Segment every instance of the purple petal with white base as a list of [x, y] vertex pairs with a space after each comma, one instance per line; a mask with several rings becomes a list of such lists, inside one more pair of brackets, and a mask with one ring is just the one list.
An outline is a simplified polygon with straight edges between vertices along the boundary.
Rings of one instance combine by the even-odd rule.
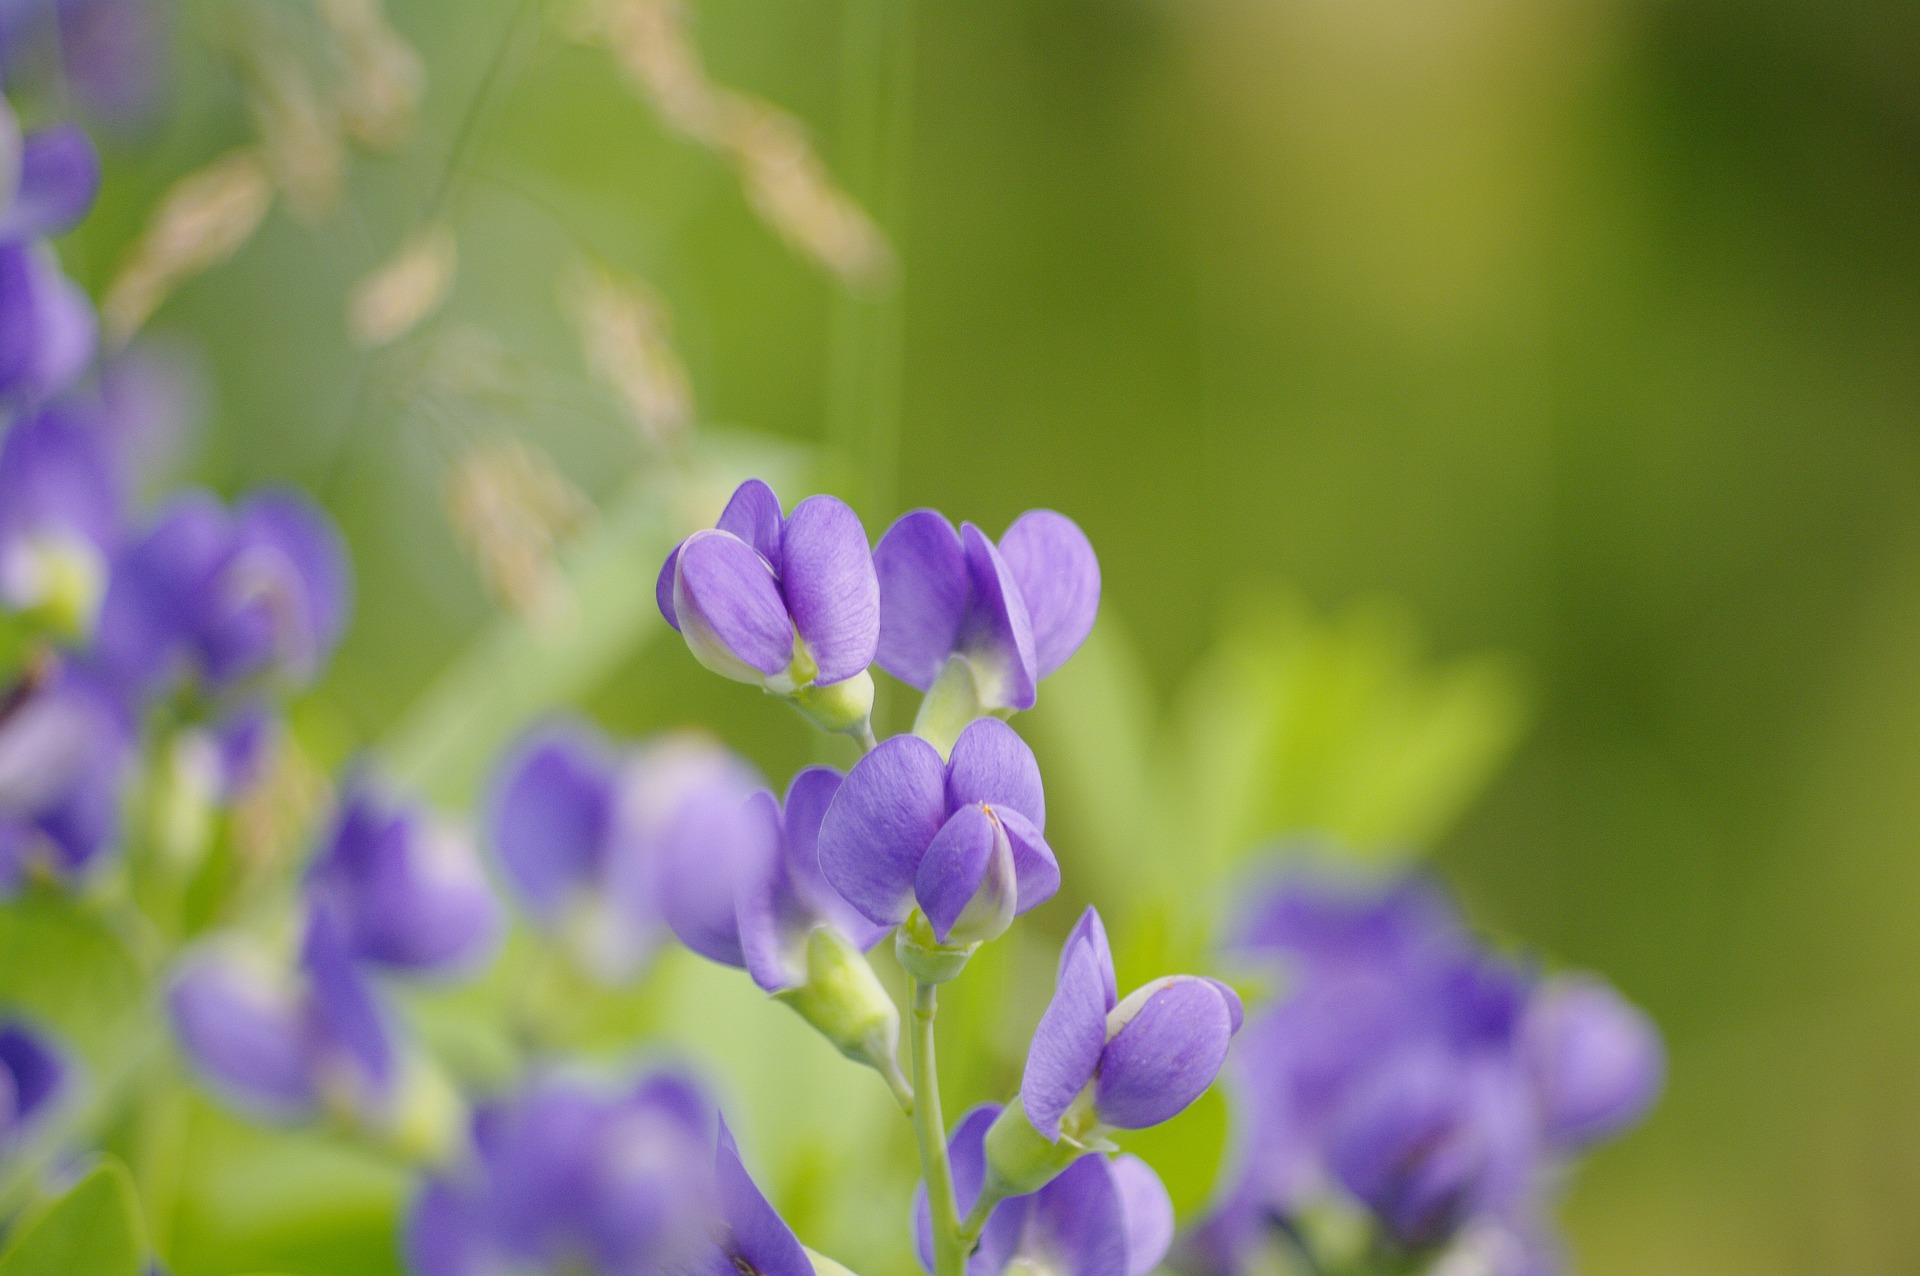
[[758, 479], [748, 479], [737, 488], [716, 522], [716, 528], [735, 536], [749, 545], [771, 566], [781, 561], [784, 521], [780, 501], [768, 484]]
[[1059, 1138], [1061, 1118], [1095, 1076], [1107, 1043], [1108, 990], [1113, 979], [1110, 968], [1105, 970], [1091, 943], [1072, 944], [1065, 956], [1055, 993], [1032, 1038], [1021, 1086], [1022, 1105], [1031, 1124], [1049, 1139]]
[[189, 1061], [220, 1090], [249, 1109], [279, 1120], [309, 1115], [316, 1102], [307, 1047], [307, 1033], [298, 992], [291, 982], [273, 974], [263, 961], [238, 951], [209, 948], [188, 956], [175, 975], [168, 991], [168, 1008], [174, 1030]]
[[697, 533], [681, 545], [676, 561], [673, 606], [679, 629], [697, 660], [712, 671], [735, 680], [752, 682], [781, 675], [792, 662], [794, 630], [769, 564], [749, 544], [726, 532], [711, 531]]
[[1002, 845], [1005, 837], [997, 822], [979, 805], [967, 805], [954, 812], [928, 846], [918, 866], [913, 893], [932, 926], [936, 941], [947, 944], [956, 926], [965, 920], [969, 932], [961, 942], [971, 942], [1003, 933], [1014, 915], [1017, 893], [1010, 848]]
[[1023, 598], [1009, 568], [991, 541], [974, 524], [962, 524], [961, 535], [971, 586], [971, 602], [958, 644], [972, 666], [981, 704], [990, 709], [1027, 709], [1033, 707], [1038, 679], [1031, 623]]
[[1035, 658], [1036, 680], [1048, 677], [1070, 658], [1090, 633], [1098, 611], [1102, 583], [1097, 558], [1087, 537], [1070, 518], [1050, 510], [1034, 510], [1019, 516], [1000, 539], [998, 548], [1022, 595], [1030, 620]]
[[1238, 1015], [1230, 994], [1211, 981], [1193, 977], [1174, 977], [1150, 993], [1139, 1009], [1105, 1045], [1094, 1090], [1094, 1107], [1103, 1122], [1118, 1128], [1141, 1129], [1164, 1122], [1186, 1108], [1210, 1086], [1224, 1063]]

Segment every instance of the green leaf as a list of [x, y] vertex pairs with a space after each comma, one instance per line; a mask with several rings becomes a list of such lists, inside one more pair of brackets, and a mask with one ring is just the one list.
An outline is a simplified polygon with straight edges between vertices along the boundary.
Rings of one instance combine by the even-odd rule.
[[120, 1162], [108, 1158], [80, 1180], [69, 1192], [23, 1229], [0, 1262], [0, 1276], [138, 1276], [144, 1260], [144, 1247], [132, 1180]]
[[53, 891], [35, 891], [0, 907], [0, 1002], [44, 1023], [96, 1059], [118, 1048], [130, 1017], [139, 1013], [142, 1000], [142, 979], [139, 967], [116, 932], [99, 916], [71, 896]]

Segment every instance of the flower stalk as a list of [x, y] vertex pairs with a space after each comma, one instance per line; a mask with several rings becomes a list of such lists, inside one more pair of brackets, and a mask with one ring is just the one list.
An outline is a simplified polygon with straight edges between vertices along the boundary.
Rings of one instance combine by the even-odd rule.
[[911, 1042], [913, 1083], [916, 1098], [913, 1122], [928, 1198], [934, 1254], [934, 1276], [964, 1276], [967, 1250], [963, 1244], [938, 1083], [935, 1047], [935, 1029], [937, 985], [914, 981]]

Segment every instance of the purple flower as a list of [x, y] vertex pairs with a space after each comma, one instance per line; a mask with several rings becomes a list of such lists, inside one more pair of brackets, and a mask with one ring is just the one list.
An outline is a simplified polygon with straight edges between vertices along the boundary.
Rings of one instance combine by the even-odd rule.
[[[818, 849], [821, 823], [844, 778], [831, 767], [810, 767], [795, 775], [783, 805], [764, 789], [744, 799], [736, 812], [720, 807], [667, 846], [662, 869], [668, 920], [695, 950], [725, 964], [744, 967], [764, 991], [779, 992], [795, 989], [807, 981], [809, 936], [818, 928], [829, 927], [863, 952], [878, 943], [888, 929], [864, 917], [837, 893], [822, 874]], [[717, 795], [725, 803], [733, 796], [724, 792]]]
[[69, 881], [90, 867], [119, 838], [121, 797], [134, 742], [134, 724], [119, 702], [73, 665], [57, 664], [43, 671], [31, 671], [0, 699], [0, 898], [17, 892], [36, 870]]
[[1094, 1125], [1135, 1130], [1164, 1122], [1186, 1108], [1211, 1085], [1226, 1058], [1229, 1043], [1243, 1022], [1239, 997], [1219, 981], [1193, 976], [1172, 976], [1151, 981], [1121, 1000], [1103, 924], [1096, 910], [1089, 908], [1071, 933], [1062, 951], [1055, 994], [1034, 1035], [1021, 1086], [1021, 1104], [1034, 1128], [1051, 1141], [1061, 1138], [1063, 1119], [1078, 1108]]
[[399, 1083], [400, 1050], [376, 994], [354, 960], [345, 929], [324, 909], [311, 913], [297, 971], [289, 972], [237, 941], [213, 942], [188, 955], [175, 974], [167, 997], [171, 1018], [183, 1051], [206, 1080], [238, 1106], [269, 1120], [294, 1121], [311, 1118], [326, 1109], [373, 1127], [391, 1123]]
[[1408, 1250], [1456, 1250], [1499, 1276], [1541, 1276], [1556, 1269], [1546, 1212], [1561, 1162], [1586, 1139], [1613, 1131], [1641, 1115], [1659, 1085], [1659, 1049], [1652, 1026], [1605, 987], [1584, 977], [1536, 978], [1530, 971], [1479, 948], [1431, 882], [1415, 876], [1365, 886], [1295, 872], [1257, 900], [1236, 947], [1245, 955], [1281, 959], [1288, 995], [1254, 1015], [1234, 1048], [1228, 1069], [1241, 1154], [1220, 1201], [1190, 1241], [1187, 1256], [1198, 1269], [1226, 1272], [1242, 1270], [1271, 1218], [1289, 1218], [1335, 1190], [1361, 1202], [1391, 1241]]
[[[12, 192], [0, 212], [0, 397], [33, 403], [58, 393], [76, 379], [93, 357], [96, 331], [91, 305], [83, 292], [63, 274], [46, 238], [69, 230], [85, 215], [97, 192], [100, 177], [99, 160], [84, 132], [68, 124], [36, 131], [8, 148], [12, 169], [0, 178], [0, 189]], [[9, 109], [0, 102], [0, 130], [13, 134], [17, 127]]]
[[82, 636], [91, 630], [107, 583], [110, 562], [122, 538], [124, 495], [113, 457], [102, 435], [65, 410], [47, 408], [14, 424], [0, 443], [0, 609], [38, 613], [64, 631]]
[[890, 674], [925, 692], [951, 670], [970, 673], [974, 702], [985, 711], [1031, 709], [1038, 683], [1065, 663], [1091, 632], [1100, 598], [1100, 566], [1086, 537], [1069, 518], [1049, 510], [1030, 511], [1013, 522], [997, 546], [972, 524], [963, 524], [958, 534], [940, 513], [926, 508], [901, 517], [873, 550], [880, 591], [878, 663]]
[[391, 969], [436, 975], [470, 970], [493, 952], [503, 927], [500, 909], [475, 849], [467, 839], [420, 808], [401, 804], [363, 773], [350, 780], [338, 812], [309, 871], [306, 891], [340, 921], [353, 957]]
[[1040, 773], [1030, 749], [1011, 728], [996, 719], [981, 719], [962, 732], [947, 763], [930, 743], [914, 735], [887, 739], [855, 765], [833, 799], [819, 832], [819, 859], [826, 878], [856, 909], [878, 925], [898, 925], [919, 909], [938, 944], [967, 945], [999, 936], [1014, 918], [1050, 898], [1060, 886], [1059, 866], [1044, 837], [1045, 805]]
[[1523, 1031], [1527, 1061], [1540, 1101], [1548, 1138], [1559, 1147], [1574, 1150], [1618, 1132], [1642, 1119], [1657, 1097], [1664, 1077], [1664, 1057], [1658, 1033], [1649, 1018], [1600, 980], [1578, 975], [1547, 979], [1528, 1009]]
[[538, 1077], [517, 1094], [474, 1112], [470, 1159], [430, 1179], [414, 1203], [405, 1233], [410, 1268], [421, 1276], [487, 1276], [506, 1271], [579, 1271], [585, 1276], [633, 1276], [664, 1271], [696, 1276], [735, 1276], [746, 1270], [766, 1276], [812, 1276], [807, 1253], [750, 1179], [731, 1135], [698, 1085], [679, 1073], [657, 1072], [618, 1092], [560, 1075]]
[[12, 1153], [45, 1114], [53, 1108], [67, 1086], [68, 1067], [51, 1043], [38, 1030], [18, 1020], [0, 1021], [0, 1157]]
[[213, 690], [272, 675], [303, 685], [315, 677], [343, 633], [350, 608], [350, 575], [344, 546], [332, 521], [307, 498], [291, 490], [266, 490], [250, 495], [229, 513], [208, 493], [192, 493], [176, 498], [116, 562], [103, 605], [96, 646], [100, 664], [129, 691], [153, 693], [183, 671], [195, 672]]
[[879, 592], [863, 526], [848, 505], [830, 496], [809, 496], [784, 517], [777, 497], [763, 481], [750, 480], [738, 487], [713, 529], [695, 533], [670, 552], [657, 580], [656, 598], [663, 616], [685, 639], [696, 660], [714, 672], [785, 696], [847, 684], [852, 704], [835, 706], [853, 717], [835, 730], [851, 730], [865, 723], [872, 696], [868, 667], [872, 663], [879, 631]]
[[[1090, 1154], [1081, 1156], [1039, 1191], [1002, 1200], [988, 1215], [978, 1247], [968, 1260], [967, 1276], [998, 1276], [1018, 1264], [1021, 1271], [1043, 1270], [1058, 1276], [1142, 1276], [1156, 1267], [1168, 1249], [1175, 1228], [1171, 1200], [1153, 1170], [1137, 1157]], [[988, 1178], [985, 1143], [988, 1131], [1003, 1110], [990, 1103], [970, 1110], [954, 1129], [949, 1146], [957, 1205], [963, 1216], [972, 1208]], [[916, 1231], [921, 1262], [933, 1270], [930, 1215], [923, 1185], [916, 1198]]]
[[8, 81], [56, 79], [85, 111], [120, 125], [142, 123], [159, 104], [164, 54], [170, 39], [163, 23], [162, 0], [6, 0], [0, 7], [0, 61], [6, 68]]

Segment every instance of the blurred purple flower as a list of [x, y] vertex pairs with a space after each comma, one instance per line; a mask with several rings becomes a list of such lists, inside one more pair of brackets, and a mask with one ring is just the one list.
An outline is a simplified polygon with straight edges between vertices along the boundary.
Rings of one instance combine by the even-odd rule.
[[507, 1271], [579, 1271], [585, 1276], [635, 1276], [657, 1272], [725, 1276], [751, 1271], [766, 1276], [811, 1276], [812, 1267], [803, 1248], [748, 1176], [730, 1133], [696, 1083], [676, 1072], [656, 1072], [621, 1091], [609, 1091], [577, 1079], [552, 1075], [536, 1078], [515, 1095], [474, 1112], [470, 1159], [429, 1179], [414, 1204], [406, 1228], [406, 1254], [415, 1276], [486, 1276]]
[[982, 719], [967, 727], [944, 762], [935, 747], [915, 735], [895, 736], [858, 761], [832, 800], [819, 833], [819, 860], [826, 878], [847, 901], [874, 923], [890, 927], [906, 920], [916, 907], [923, 912], [939, 944], [969, 944], [1003, 934], [1013, 918], [1050, 898], [1061, 884], [1058, 863], [1044, 838], [1045, 802], [1040, 773], [1030, 748], [1012, 729], [996, 719]]
[[502, 931], [502, 913], [474, 846], [463, 836], [421, 808], [402, 803], [363, 772], [349, 779], [340, 807], [308, 873], [307, 893], [339, 920], [354, 958], [400, 972], [447, 974], [470, 970], [493, 952]]
[[125, 494], [116, 463], [105, 438], [73, 413], [58, 407], [43, 409], [14, 423], [0, 442], [0, 609], [34, 612], [76, 637], [91, 633], [108, 582], [110, 565], [124, 535]]
[[[1017, 1264], [1021, 1271], [1044, 1271], [1057, 1276], [1146, 1276], [1166, 1254], [1174, 1232], [1174, 1214], [1168, 1194], [1153, 1170], [1135, 1156], [1083, 1155], [1037, 1192], [1003, 1200], [991, 1211], [967, 1267], [968, 1276], [999, 1276]], [[963, 1216], [972, 1208], [987, 1177], [985, 1139], [1002, 1109], [997, 1103], [976, 1107], [961, 1119], [948, 1141], [957, 1205]], [[931, 1271], [934, 1265], [930, 1215], [923, 1185], [915, 1201], [916, 1236], [921, 1262]]]
[[43, 1033], [18, 1019], [0, 1020], [0, 1158], [12, 1153], [60, 1098], [68, 1083], [68, 1065]]
[[1077, 1103], [1086, 1103], [1099, 1126], [1137, 1130], [1164, 1122], [1186, 1108], [1212, 1084], [1226, 1058], [1230, 1041], [1243, 1022], [1239, 996], [1218, 981], [1194, 976], [1172, 976], [1151, 981], [1121, 1000], [1104, 927], [1096, 910], [1089, 907], [1063, 945], [1055, 994], [1034, 1035], [1021, 1085], [1021, 1103], [1032, 1126], [1051, 1141], [1061, 1137], [1063, 1120]]
[[879, 629], [879, 593], [865, 532], [855, 512], [837, 498], [821, 495], [806, 498], [785, 517], [773, 489], [755, 478], [737, 488], [714, 529], [695, 533], [670, 553], [658, 577], [655, 596], [663, 616], [683, 636], [696, 659], [711, 671], [785, 695], [810, 685], [829, 686], [863, 675], [873, 660]]
[[210, 689], [219, 690], [271, 675], [299, 685], [314, 680], [344, 631], [351, 604], [350, 568], [344, 546], [332, 520], [306, 497], [290, 490], [266, 489], [248, 496], [230, 512], [208, 493], [191, 492], [173, 499], [146, 533], [133, 541], [114, 564], [98, 627], [96, 654], [101, 667], [130, 694], [154, 694], [184, 672], [196, 673]]
[[939, 512], [925, 508], [903, 516], [890, 527], [873, 551], [880, 598], [877, 661], [888, 673], [925, 692], [955, 660], [970, 671], [979, 705], [991, 711], [1032, 708], [1038, 683], [1065, 663], [1090, 633], [1098, 610], [1101, 585], [1098, 561], [1083, 531], [1066, 516], [1047, 510], [1030, 511], [1013, 522], [997, 546], [969, 522], [958, 531]]
[[182, 1049], [203, 1077], [236, 1105], [267, 1119], [296, 1122], [329, 1110], [374, 1127], [391, 1121], [400, 1069], [399, 1047], [373, 988], [356, 963], [345, 930], [327, 910], [311, 911], [297, 971], [288, 972], [236, 941], [209, 943], [186, 957], [174, 975], [168, 995], [169, 1012]]
[[83, 671], [70, 664], [56, 663], [28, 674], [0, 699], [0, 898], [17, 893], [35, 871], [66, 881], [79, 876], [117, 841], [122, 791], [133, 747], [134, 723], [119, 702]]
[[81, 109], [112, 124], [140, 125], [159, 106], [168, 38], [164, 0], [0, 0], [0, 61], [10, 82], [58, 79]]
[[47, 239], [73, 228], [91, 207], [101, 179], [98, 157], [84, 131], [73, 125], [55, 125], [20, 138], [11, 109], [0, 101], [0, 131], [10, 136], [1, 154], [0, 192], [8, 193], [0, 211], [0, 399], [34, 404], [60, 392], [77, 378], [93, 357], [97, 333], [90, 300], [62, 271]]
[[1278, 961], [1288, 978], [1286, 996], [1252, 1016], [1227, 1066], [1241, 1152], [1215, 1207], [1184, 1243], [1189, 1265], [1206, 1271], [1240, 1272], [1274, 1219], [1287, 1219], [1336, 1187], [1362, 1203], [1397, 1244], [1412, 1251], [1468, 1246], [1495, 1276], [1539, 1276], [1557, 1269], [1546, 1208], [1564, 1156], [1590, 1139], [1618, 1131], [1644, 1112], [1659, 1084], [1659, 1045], [1651, 1025], [1603, 985], [1584, 977], [1539, 978], [1477, 946], [1436, 886], [1419, 876], [1367, 885], [1295, 873], [1258, 898], [1235, 944], [1244, 955]]

